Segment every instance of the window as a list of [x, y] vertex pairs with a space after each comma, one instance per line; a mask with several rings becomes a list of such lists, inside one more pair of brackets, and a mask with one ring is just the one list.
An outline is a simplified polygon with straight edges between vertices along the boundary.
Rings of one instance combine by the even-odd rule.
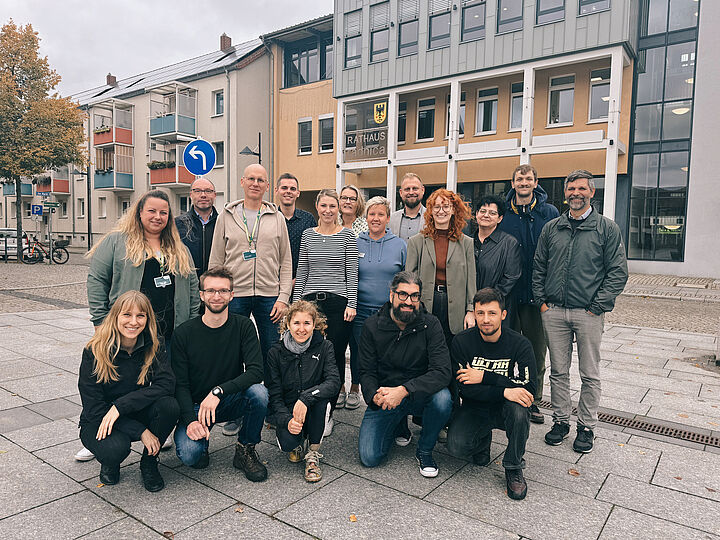
[[1, 202], [0, 203], [0, 218], [4, 217], [3, 216], [3, 206]]
[[320, 37], [302, 41], [286, 46], [284, 57], [284, 84], [286, 88], [317, 81], [332, 78], [333, 45], [330, 37]]
[[571, 125], [573, 121], [574, 93], [574, 85], [575, 79], [574, 75], [550, 78], [550, 87], [548, 117], [548, 125]]
[[509, 130], [513, 131], [522, 130], [523, 99], [523, 82], [511, 83], [510, 122]]
[[397, 140], [398, 144], [404, 144], [406, 141], [406, 133], [407, 111], [407, 102], [400, 102], [398, 108], [398, 129]]
[[189, 211], [190, 205], [190, 198], [187, 196], [180, 196], [179, 199], [179, 208], [180, 212], [185, 212]]
[[591, 14], [596, 12], [610, 9], [610, 0], [579, 0], [579, 15]]
[[224, 114], [224, 94], [223, 90], [218, 90], [213, 92], [212, 96], [213, 100], [213, 116], [219, 116]]
[[540, 25], [560, 21], [564, 19], [565, 0], [537, 0], [536, 13], [536, 24]]
[[128, 198], [123, 198], [119, 200], [119, 203], [120, 215], [124, 215], [130, 207], [130, 199]]
[[347, 108], [345, 116], [345, 148], [356, 148], [357, 144], [357, 138], [356, 133], [358, 130], [358, 121], [357, 114], [354, 109]]
[[696, 27], [698, 22], [698, 4], [697, 0], [670, 0], [669, 19], [668, 31], [680, 30], [680, 29]]
[[461, 41], [468, 41], [485, 38], [485, 23], [486, 5], [484, 0], [463, 7], [462, 14]]
[[345, 31], [345, 68], [355, 67], [361, 65], [362, 37], [362, 10], [358, 10], [344, 14]]
[[[60, 202], [60, 217], [63, 218], [67, 218], [68, 216], [68, 205], [67, 201], [64, 201]], [[0, 218], [1, 216], [1, 208], [0, 210]]]
[[683, 101], [676, 101], [664, 104], [662, 131], [662, 139], [665, 140], [690, 138], [692, 111], [692, 100], [685, 100]]
[[106, 218], [107, 216], [107, 201], [106, 197], [99, 197], [98, 200], [98, 218]]
[[637, 106], [635, 110], [635, 127], [634, 142], [646, 142], [659, 140], [660, 136], [662, 112], [662, 108], [661, 104], [652, 104], [648, 105]]
[[310, 154], [312, 151], [312, 121], [309, 119], [303, 119], [298, 122], [298, 153], [302, 155], [305, 154]]
[[332, 35], [331, 37], [321, 42], [321, 65], [320, 78], [321, 80], [332, 79], [333, 75], [333, 48]]
[[605, 120], [608, 118], [610, 86], [610, 68], [591, 71], [590, 84], [590, 107], [589, 118], [591, 121], [596, 120]]
[[429, 98], [418, 100], [417, 127], [416, 141], [418, 142], [434, 140], [435, 98]]
[[498, 92], [497, 88], [483, 89], [478, 91], [477, 113], [476, 120], [476, 135], [491, 134], [496, 132], [497, 120]]
[[664, 100], [677, 99], [683, 99], [692, 98], [693, 91], [695, 64], [695, 41], [667, 46], [666, 63], [665, 85]]
[[319, 118], [319, 132], [320, 136], [319, 151], [322, 152], [331, 152], [334, 147], [334, 119], [332, 115]]
[[451, 14], [449, 11], [445, 13], [430, 16], [429, 23], [429, 38], [428, 47], [429, 49], [447, 47], [450, 45], [450, 32]]
[[523, 0], [498, 0], [497, 33], [502, 33], [521, 30], [523, 26]]
[[86, 217], [85, 216], [85, 200], [82, 198], [78, 198], [77, 201], [78, 208], [77, 217], [82, 218]]
[[216, 157], [215, 168], [222, 167], [224, 166], [224, 142], [213, 142], [212, 145], [216, 153]]
[[385, 2], [379, 4], [371, 5], [370, 10], [371, 42], [370, 61], [373, 62], [387, 60], [389, 49], [389, 2]]
[[414, 54], [418, 53], [418, 38], [419, 22], [417, 20], [399, 24], [398, 51], [398, 56]]
[[28, 218], [32, 217], [31, 205], [32, 204], [28, 202], [23, 204], [24, 212], [24, 218]]
[[[464, 133], [465, 115], [466, 106], [465, 108], [466, 92], [461, 92], [459, 107], [459, 116], [458, 123], [459, 137], [463, 137]], [[450, 115], [450, 95], [448, 95], [447, 100], [446, 128], [446, 137], [449, 137]]]

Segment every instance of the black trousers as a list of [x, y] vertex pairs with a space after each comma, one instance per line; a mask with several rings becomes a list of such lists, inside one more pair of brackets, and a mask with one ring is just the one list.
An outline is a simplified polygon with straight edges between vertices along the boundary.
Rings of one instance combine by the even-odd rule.
[[[85, 448], [92, 452], [101, 464], [112, 465], [119, 465], [129, 455], [131, 444], [135, 439], [114, 427], [111, 434], [101, 440], [96, 439], [98, 429], [100, 424], [83, 425], [80, 429], [80, 438]], [[161, 444], [163, 444], [177, 423], [180, 411], [179, 406], [175, 398], [171, 396], [166, 396], [159, 399], [144, 409], [126, 416], [141, 423], [158, 438]]]
[[[352, 329], [352, 323], [344, 321], [344, 315], [347, 304], [347, 299], [339, 295], [328, 293], [312, 293], [303, 297], [303, 299], [314, 302], [327, 319], [326, 337], [333, 345], [336, 364], [339, 372], [341, 384], [341, 389], [345, 384], [346, 358], [346, 350], [348, 346]], [[337, 395], [331, 401], [332, 410], [334, 410], [337, 402]]]
[[530, 428], [529, 409], [515, 402], [505, 400], [495, 407], [481, 408], [465, 406], [460, 407], [448, 430], [448, 450], [455, 456], [465, 458], [476, 456], [482, 461], [489, 461], [492, 436], [492, 429], [502, 429], [507, 433], [508, 445], [503, 458], [502, 464], [505, 469], [520, 469], [525, 467], [524, 455]]
[[308, 409], [301, 433], [294, 435], [289, 432], [287, 424], [280, 426], [276, 426], [276, 435], [281, 451], [288, 452], [303, 444], [304, 438], [308, 438], [309, 444], [320, 444], [322, 439], [325, 426], [326, 417], [328, 410], [329, 400], [319, 400]]

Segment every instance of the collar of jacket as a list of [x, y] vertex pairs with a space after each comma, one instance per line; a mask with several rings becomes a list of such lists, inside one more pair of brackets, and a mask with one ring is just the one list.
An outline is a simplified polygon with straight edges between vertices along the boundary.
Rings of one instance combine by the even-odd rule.
[[[187, 212], [192, 219], [202, 225], [202, 221], [193, 206]], [[218, 213], [213, 205], [211, 212], [208, 222], [209, 223], [217, 219]]]
[[[492, 233], [487, 237], [486, 236], [485, 242], [491, 239], [494, 244], [498, 244], [502, 235], [502, 231], [496, 226]], [[477, 232], [474, 236], [474, 240], [477, 244], [480, 242]]]
[[[593, 208], [593, 209], [589, 216], [584, 220], [579, 223], [576, 228], [583, 230], [592, 230], [597, 227], [597, 223], [599, 216], [598, 212]], [[558, 228], [572, 228], [569, 219], [569, 210], [562, 214], [558, 219]]]
[[[263, 200], [260, 209], [259, 216], [270, 213], [277, 213], [279, 208], [273, 203]], [[232, 214], [235, 212], [235, 209], [238, 205], [243, 204], [245, 199], [241, 199], [229, 203], [225, 205], [224, 210]]]
[[[315, 348], [325, 339], [321, 332], [314, 330], [309, 348], [302, 354], [305, 354], [311, 351]], [[294, 357], [295, 356], [300, 356], [295, 354], [286, 348], [281, 339], [278, 342], [281, 346], [284, 353]]]
[[[513, 196], [510, 202], [511, 206], [511, 209], [514, 213], [519, 215], [520, 213], [519, 209], [515, 203], [515, 197]], [[536, 205], [538, 200], [536, 196], [533, 193], [533, 198], [529, 206], [529, 210], [531, 213], [533, 209], [534, 209]], [[521, 205], [523, 206], [527, 206], [529, 205]]]
[[379, 312], [378, 325], [379, 329], [391, 331], [395, 332], [400, 331], [403, 336], [410, 333], [414, 333], [418, 330], [423, 329], [427, 327], [425, 319], [427, 312], [423, 304], [420, 302], [418, 315], [414, 321], [407, 325], [404, 330], [400, 330], [400, 329], [390, 315], [391, 304], [388, 300], [381, 308]]
[[[425, 248], [428, 252], [434, 266], [437, 266], [434, 240], [432, 236], [423, 236], [423, 240], [425, 245]], [[453, 253], [457, 247], [459, 243], [462, 238], [463, 234], [461, 232], [461, 237], [457, 240], [453, 240], [452, 238], [448, 238], [448, 248], [446, 256], [446, 265], [451, 258]]]

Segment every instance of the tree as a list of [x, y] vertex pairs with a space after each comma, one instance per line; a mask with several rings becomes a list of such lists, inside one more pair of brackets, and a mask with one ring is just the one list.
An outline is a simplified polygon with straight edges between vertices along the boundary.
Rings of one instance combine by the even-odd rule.
[[71, 100], [59, 96], [54, 90], [61, 80], [60, 76], [50, 68], [47, 57], [39, 57], [39, 37], [30, 24], [18, 27], [12, 19], [0, 29], [0, 179], [15, 184], [17, 231], [18, 235], [17, 250], [18, 262], [22, 252], [22, 217], [21, 178], [41, 174], [49, 169], [72, 163], [85, 164], [86, 160], [81, 148], [84, 139], [83, 114]]

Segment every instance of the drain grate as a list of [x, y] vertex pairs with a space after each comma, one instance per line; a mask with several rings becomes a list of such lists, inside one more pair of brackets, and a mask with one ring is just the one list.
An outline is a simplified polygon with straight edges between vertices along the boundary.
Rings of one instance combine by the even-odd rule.
[[[642, 420], [629, 418], [602, 412], [598, 412], [598, 419], [602, 422], [638, 430], [677, 439], [720, 448], [720, 437], [706, 435], [683, 429], [670, 427], [654, 423], [647, 420]], [[547, 401], [540, 401], [539, 406], [547, 409], [551, 409], [551, 403]], [[577, 409], [573, 408], [572, 413], [577, 415]]]

